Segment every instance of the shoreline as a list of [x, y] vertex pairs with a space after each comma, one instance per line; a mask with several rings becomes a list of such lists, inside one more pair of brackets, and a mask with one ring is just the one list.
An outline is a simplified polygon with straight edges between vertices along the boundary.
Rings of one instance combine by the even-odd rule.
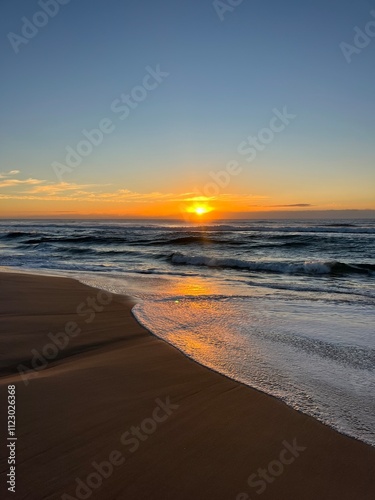
[[[139, 299], [135, 296], [130, 295], [126, 295], [119, 293], [119, 295], [132, 302], [131, 313], [135, 321], [151, 335], [175, 349], [185, 357], [203, 367], [228, 379], [274, 399], [285, 405], [289, 408], [299, 413], [310, 417], [338, 433], [346, 437], [348, 437], [375, 449], [375, 445], [354, 435], [345, 432], [328, 423], [322, 419], [296, 408], [289, 404], [281, 398], [260, 388], [250, 385], [243, 381], [230, 376], [224, 372], [219, 371], [203, 363], [191, 356], [180, 348], [161, 336], [158, 335], [152, 331], [137, 317], [133, 311], [134, 307], [139, 303]], [[40, 274], [39, 270], [26, 269], [27, 271], [20, 269], [13, 270], [11, 267], [3, 271], [0, 265], [0, 273], [7, 273], [24, 274], [29, 275], [71, 279], [91, 288], [100, 291], [108, 292], [103, 288], [98, 287], [91, 284], [87, 285], [85, 282], [75, 275], [74, 277], [69, 277], [69, 271], [49, 270]]]
[[[265, 395], [287, 406], [289, 409], [313, 419], [323, 425], [343, 436], [352, 439], [375, 449], [375, 445], [363, 439], [360, 439], [353, 435], [351, 435], [342, 431], [320, 419], [308, 413], [293, 407], [281, 398], [266, 391], [230, 376], [224, 372], [222, 372], [203, 363], [188, 354], [168, 340], [160, 336], [153, 332], [144, 325], [141, 320], [139, 320], [133, 312], [133, 308], [131, 310], [135, 321], [151, 335], [175, 349], [188, 359], [202, 367], [240, 385]], [[138, 303], [136, 302], [133, 307]]]
[[[121, 448], [125, 460], [95, 492], [96, 498], [218, 498], [249, 499], [266, 485], [261, 497], [273, 499], [325, 498], [330, 499], [372, 498], [375, 488], [371, 465], [375, 458], [375, 448], [339, 432], [307, 415], [291, 408], [277, 398], [245, 385], [200, 364], [138, 323], [132, 312], [134, 301], [124, 296], [113, 295], [111, 301], [103, 295], [93, 320], [86, 324], [88, 306], [82, 307], [78, 315], [90, 336], [72, 335], [67, 346], [43, 370], [25, 386], [19, 374], [2, 375], [0, 381], [2, 399], [6, 384], [16, 383], [18, 401], [24, 403], [18, 426], [18, 492], [38, 491], [38, 495], [29, 498], [60, 498], [65, 493], [75, 497], [75, 477], [84, 478], [92, 471], [92, 461], [107, 460], [114, 447]], [[0, 334], [0, 343], [9, 342], [14, 364], [31, 362], [30, 349], [41, 350], [67, 322], [77, 322], [77, 309], [89, 297], [98, 297], [100, 291], [70, 278], [21, 273], [0, 272], [0, 310], [4, 319]], [[155, 401], [170, 398], [171, 404], [177, 406], [164, 422], [159, 423], [133, 453], [118, 441], [121, 432], [140, 422], [150, 421], [150, 413], [156, 412]], [[258, 485], [247, 485], [248, 477], [276, 460], [294, 441], [303, 449], [290, 465], [283, 464], [283, 473], [269, 476], [272, 481], [257, 478]], [[75, 427], [62, 430], [61, 406], [64, 415], [75, 415]], [[45, 398], [46, 411], [41, 413], [37, 402]], [[48, 470], [36, 474], [35, 461]], [[93, 395], [86, 402], [88, 407], [82, 403], [81, 396], [86, 393]], [[1, 362], [2, 374], [7, 359], [5, 354]], [[66, 457], [58, 454], [56, 449], [65, 449]], [[1, 462], [2, 476], [6, 466]], [[124, 478], [124, 470], [132, 471]], [[107, 430], [108, 419], [113, 425]]]

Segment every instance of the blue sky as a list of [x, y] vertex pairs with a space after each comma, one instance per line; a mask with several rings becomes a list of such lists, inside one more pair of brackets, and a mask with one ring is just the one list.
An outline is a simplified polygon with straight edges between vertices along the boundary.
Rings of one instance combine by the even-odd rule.
[[[82, 129], [95, 129], [102, 118], [110, 117], [116, 129], [75, 169], [64, 177], [66, 183], [109, 185], [140, 193], [154, 192], [177, 193], [188, 192], [207, 181], [208, 172], [223, 169], [228, 161], [238, 158], [237, 147], [248, 136], [267, 126], [275, 108], [287, 107], [297, 117], [258, 157], [252, 165], [244, 165], [243, 173], [231, 182], [229, 192], [269, 197], [271, 203], [285, 200], [318, 203], [325, 207], [332, 198], [339, 207], [370, 206], [374, 196], [374, 128], [375, 38], [348, 64], [339, 46], [340, 42], [353, 43], [355, 25], [363, 28], [372, 18], [369, 12], [375, 8], [375, 1], [317, 1], [313, 2], [245, 0], [220, 20], [211, 0], [178, 0], [123, 2], [116, 0], [71, 0], [27, 43], [19, 46], [19, 54], [15, 53], [7, 36], [10, 32], [21, 34], [24, 16], [30, 20], [41, 8], [35, 0], [2, 0], [0, 27], [2, 68], [0, 106], [2, 110], [0, 172], [20, 170], [19, 179], [30, 178], [58, 182], [50, 163], [57, 161], [64, 163], [66, 145], [75, 146], [82, 138]], [[110, 110], [113, 101], [143, 81], [147, 66], [157, 67], [170, 74], [123, 122]]]

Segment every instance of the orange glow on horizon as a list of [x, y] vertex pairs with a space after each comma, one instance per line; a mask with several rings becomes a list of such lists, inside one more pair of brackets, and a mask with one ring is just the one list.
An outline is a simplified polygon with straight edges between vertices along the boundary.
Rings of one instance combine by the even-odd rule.
[[[40, 178], [28, 177], [17, 170], [6, 172], [0, 172], [0, 218], [69, 218], [73, 219], [88, 218], [159, 218], [178, 219], [201, 224], [206, 224], [215, 219], [253, 218], [260, 217], [264, 212], [266, 219], [280, 212], [284, 218], [289, 213], [293, 216], [303, 211], [303, 216], [331, 218], [335, 217], [350, 218], [362, 216], [369, 218], [373, 217], [374, 206], [372, 185], [368, 182], [368, 190], [363, 195], [362, 199], [354, 199], [345, 203], [341, 199], [337, 201], [332, 200], [326, 201], [325, 196], [315, 192], [309, 197], [304, 193], [305, 198], [278, 191], [266, 194], [256, 193], [249, 194], [242, 192], [220, 193], [216, 196], [204, 196], [193, 191], [181, 191], [177, 186], [170, 192], [139, 192], [130, 190], [118, 183], [110, 183], [104, 187], [100, 184], [85, 184], [74, 182], [59, 182]], [[363, 210], [365, 214], [347, 213], [348, 210]], [[301, 203], [305, 199], [309, 203]]]

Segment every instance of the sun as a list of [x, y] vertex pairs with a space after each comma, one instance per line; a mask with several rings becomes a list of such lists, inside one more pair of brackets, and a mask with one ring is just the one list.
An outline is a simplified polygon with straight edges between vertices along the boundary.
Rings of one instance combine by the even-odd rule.
[[194, 209], [196, 214], [198, 215], [202, 215], [208, 212], [208, 209], [207, 208], [202, 206], [197, 206], [199, 207], [195, 207], [195, 209]]
[[186, 212], [190, 213], [200, 217], [214, 210], [213, 209], [213, 208], [207, 204], [200, 203], [196, 203], [186, 208]]

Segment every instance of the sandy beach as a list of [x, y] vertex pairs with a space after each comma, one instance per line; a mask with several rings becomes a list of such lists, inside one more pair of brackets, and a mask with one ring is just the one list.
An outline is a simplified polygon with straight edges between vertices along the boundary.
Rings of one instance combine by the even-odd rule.
[[[369, 500], [375, 497], [375, 448], [340, 434], [310, 417], [296, 411], [274, 398], [238, 383], [199, 365], [151, 334], [136, 322], [131, 313], [132, 301], [128, 298], [99, 291], [70, 279], [6, 273], [0, 273], [0, 363], [1, 437], [1, 498], [32, 499], [70, 499], [74, 498], [170, 500], [247, 500], [256, 498], [280, 500]], [[7, 491], [8, 461], [6, 407], [9, 385], [15, 385], [16, 403], [16, 494]]]

